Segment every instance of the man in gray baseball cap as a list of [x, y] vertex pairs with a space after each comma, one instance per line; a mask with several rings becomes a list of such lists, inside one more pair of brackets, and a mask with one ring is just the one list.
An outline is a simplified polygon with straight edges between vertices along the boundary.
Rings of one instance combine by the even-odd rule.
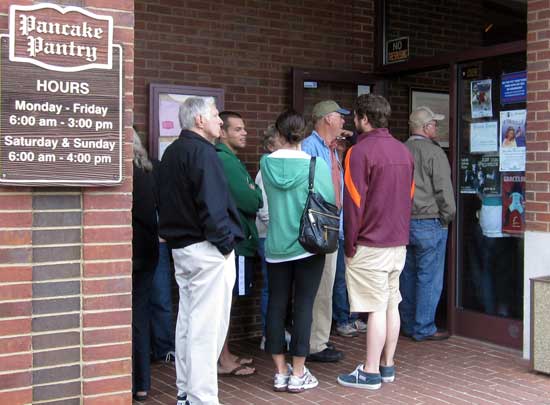
[[[437, 114], [433, 112], [430, 108], [425, 106], [422, 106], [415, 109], [411, 114], [409, 119], [409, 123], [412, 131], [422, 128], [428, 124], [432, 121], [439, 121], [444, 120], [445, 116], [441, 114]], [[437, 126], [437, 123], [433, 124]]]
[[411, 114], [409, 120], [411, 135], [405, 144], [413, 156], [415, 161], [414, 170], [415, 189], [411, 213], [410, 232], [405, 265], [400, 277], [400, 289], [403, 300], [400, 304], [401, 326], [402, 333], [417, 341], [440, 340], [450, 337], [447, 331], [437, 329], [435, 323], [435, 316], [443, 285], [446, 244], [449, 224], [454, 217], [456, 209], [451, 179], [451, 169], [446, 154], [436, 141], [438, 121], [444, 120], [444, 115], [434, 113], [430, 108], [423, 106], [415, 109]]

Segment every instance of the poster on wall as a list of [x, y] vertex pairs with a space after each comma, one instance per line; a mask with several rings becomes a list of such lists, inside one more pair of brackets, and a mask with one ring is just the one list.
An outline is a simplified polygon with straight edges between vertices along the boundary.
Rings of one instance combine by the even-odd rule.
[[472, 118], [493, 117], [492, 104], [492, 79], [484, 79], [486, 80], [471, 81], [471, 108]]
[[188, 96], [182, 96], [171, 94], [161, 94], [159, 97], [159, 136], [164, 137], [179, 136], [181, 129], [179, 118], [179, 110], [180, 106]]
[[525, 217], [525, 211], [524, 207], [525, 201], [525, 174], [523, 173], [502, 173], [502, 199], [503, 203], [502, 207], [502, 232], [514, 234], [522, 233], [524, 231]]
[[497, 152], [499, 144], [498, 127], [498, 121], [486, 121], [488, 122], [470, 123], [470, 153], [476, 153]]
[[500, 171], [525, 171], [526, 147], [525, 135], [526, 121], [526, 110], [500, 111]]
[[516, 72], [507, 74], [503, 74], [501, 80], [501, 96], [500, 100], [502, 105], [524, 102], [526, 101], [527, 93], [527, 81], [526, 70], [521, 72]]

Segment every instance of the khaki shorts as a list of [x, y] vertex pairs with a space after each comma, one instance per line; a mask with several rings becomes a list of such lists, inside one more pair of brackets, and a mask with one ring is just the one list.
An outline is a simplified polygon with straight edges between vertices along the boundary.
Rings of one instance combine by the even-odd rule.
[[399, 289], [399, 277], [405, 263], [406, 255], [406, 246], [381, 248], [358, 246], [355, 256], [351, 258], [346, 258], [346, 280], [351, 312], [376, 312], [383, 311], [396, 306], [401, 302], [401, 295]]

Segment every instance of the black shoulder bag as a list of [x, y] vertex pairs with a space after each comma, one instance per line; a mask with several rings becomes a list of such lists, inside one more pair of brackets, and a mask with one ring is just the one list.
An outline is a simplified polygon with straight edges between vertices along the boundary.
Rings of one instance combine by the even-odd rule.
[[314, 188], [314, 179], [315, 173], [316, 157], [312, 157], [310, 161], [309, 170], [309, 191], [304, 210], [301, 218], [299, 234], [299, 241], [306, 251], [317, 254], [325, 254], [335, 252], [338, 248], [340, 216], [340, 211], [337, 206], [328, 202], [319, 194], [315, 193]]

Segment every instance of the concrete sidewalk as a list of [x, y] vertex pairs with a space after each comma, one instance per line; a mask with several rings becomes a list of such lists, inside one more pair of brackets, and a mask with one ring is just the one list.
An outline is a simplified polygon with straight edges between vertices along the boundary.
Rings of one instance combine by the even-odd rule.
[[[273, 364], [269, 356], [258, 350], [259, 339], [233, 342], [231, 346], [235, 354], [253, 357], [257, 371], [256, 375], [249, 377], [225, 377], [219, 379], [220, 401], [225, 405], [274, 404], [441, 404], [517, 404], [550, 405], [550, 377], [529, 372], [528, 363], [520, 358], [521, 353], [475, 341], [457, 337], [441, 342], [414, 342], [408, 339], [401, 338], [398, 346], [396, 360], [396, 382], [386, 384], [378, 391], [360, 390], [342, 387], [335, 382], [338, 373], [351, 372], [363, 359], [364, 335], [354, 338], [331, 337], [337, 347], [345, 352], [345, 359], [338, 363], [309, 363], [308, 366], [320, 382], [319, 387], [301, 394], [276, 393], [272, 391]], [[173, 364], [158, 363], [153, 365], [153, 388], [146, 404], [176, 404], [175, 369]]]

